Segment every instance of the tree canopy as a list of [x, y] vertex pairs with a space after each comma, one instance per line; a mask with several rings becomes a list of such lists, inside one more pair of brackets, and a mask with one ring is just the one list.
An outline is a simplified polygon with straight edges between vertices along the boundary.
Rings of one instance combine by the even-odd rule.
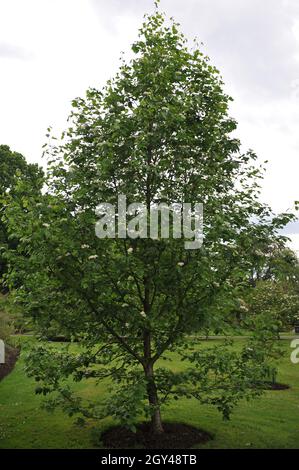
[[[241, 153], [239, 140], [232, 134], [236, 129], [236, 121], [229, 116], [230, 97], [224, 94], [222, 78], [196, 44], [191, 49], [176, 23], [170, 22], [158, 11], [147, 17], [132, 48], [133, 60], [122, 63], [116, 76], [101, 90], [89, 89], [85, 98], [74, 99], [70, 123], [60, 142], [53, 139], [45, 151], [48, 156], [47, 192], [42, 195], [28, 192], [26, 197], [10, 198], [5, 216], [11, 233], [15, 233], [20, 241], [17, 250], [8, 253], [12, 269], [8, 281], [23, 280], [17, 291], [17, 299], [42, 329], [56, 322], [69, 331], [81, 344], [80, 354], [64, 351], [38, 344], [28, 357], [28, 372], [39, 380], [37, 393], [53, 394], [48, 406], [61, 405], [70, 414], [77, 412], [86, 417], [111, 415], [132, 426], [141, 414], [151, 416], [153, 432], [164, 432], [160, 409], [170, 400], [185, 397], [215, 405], [227, 418], [239, 399], [259, 394], [272, 347], [273, 331], [271, 319], [263, 322], [261, 318], [248, 345], [237, 354], [228, 347], [201, 349], [196, 338], [208, 325], [224, 331], [253, 261], [264, 257], [258, 246], [279, 240], [278, 230], [293, 217], [287, 214], [274, 217], [270, 208], [259, 202], [259, 182], [262, 174], [253, 151]], [[103, 202], [117, 205], [119, 195], [126, 195], [128, 203], [141, 202], [150, 210], [153, 204], [183, 202], [204, 204], [204, 244], [199, 250], [185, 250], [184, 239], [100, 238], [95, 237], [96, 207]], [[77, 380], [112, 377], [113, 388], [105, 406], [92, 403], [86, 406], [64, 381], [70, 376]], [[176, 350], [189, 365], [183, 372], [172, 372], [161, 364], [170, 350]]]
[[36, 164], [29, 164], [23, 155], [17, 152], [12, 151], [8, 145], [0, 145], [0, 289], [1, 287], [1, 279], [6, 270], [6, 263], [2, 254], [4, 246], [8, 244], [11, 248], [16, 246], [17, 240], [12, 237], [9, 239], [6, 227], [5, 227], [1, 216], [5, 210], [5, 206], [3, 200], [3, 196], [9, 192], [12, 196], [14, 193], [14, 189], [18, 179], [19, 178], [25, 179], [30, 186], [32, 190], [39, 191], [41, 190], [43, 173], [40, 167]]

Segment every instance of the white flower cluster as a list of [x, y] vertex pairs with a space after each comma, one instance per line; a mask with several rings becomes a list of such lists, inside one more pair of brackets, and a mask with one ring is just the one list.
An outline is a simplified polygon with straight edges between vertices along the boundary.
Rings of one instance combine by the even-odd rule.
[[94, 260], [98, 258], [98, 255], [92, 255], [87, 258], [90, 260]]

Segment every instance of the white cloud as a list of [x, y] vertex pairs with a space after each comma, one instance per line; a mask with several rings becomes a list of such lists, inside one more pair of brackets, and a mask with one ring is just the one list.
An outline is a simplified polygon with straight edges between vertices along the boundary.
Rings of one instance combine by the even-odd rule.
[[60, 130], [64, 128], [70, 109], [70, 101], [77, 96], [82, 95], [89, 86], [101, 87], [116, 71], [121, 49], [128, 48], [137, 27], [132, 18], [120, 17], [114, 18], [114, 33], [110, 34], [101, 24], [90, 2], [85, 0], [26, 0], [12, 0], [8, 2], [0, 0], [0, 43], [5, 39], [6, 43], [20, 44], [30, 54], [31, 60], [26, 62], [17, 60], [12, 54], [9, 58], [0, 56], [0, 141], [25, 154], [29, 160], [40, 161], [41, 147], [45, 140], [46, 128], [51, 125]]

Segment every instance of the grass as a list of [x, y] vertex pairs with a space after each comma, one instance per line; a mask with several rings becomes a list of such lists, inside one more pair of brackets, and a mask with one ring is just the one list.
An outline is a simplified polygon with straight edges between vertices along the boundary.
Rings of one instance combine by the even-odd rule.
[[[176, 422], [185, 422], [201, 428], [213, 434], [215, 439], [199, 447], [208, 448], [299, 448], [299, 365], [292, 364], [290, 360], [290, 340], [281, 340], [285, 353], [279, 364], [278, 382], [290, 384], [291, 389], [283, 391], [267, 391], [261, 398], [248, 402], [243, 402], [238, 405], [229, 422], [224, 422], [220, 414], [214, 408], [207, 406], [201, 406], [194, 400], [182, 400], [172, 403], [163, 413], [164, 420]], [[33, 380], [26, 377], [23, 369], [24, 365], [22, 355], [13, 372], [0, 383], [0, 448], [94, 448], [91, 429], [96, 426], [99, 433], [114, 423], [110, 418], [97, 423], [91, 423], [85, 427], [81, 428], [75, 425], [73, 419], [68, 417], [60, 411], [50, 414], [40, 408], [42, 398], [34, 393], [35, 384]], [[101, 400], [107, 394], [107, 383], [96, 386], [90, 381], [86, 383], [75, 384], [78, 392], [82, 395], [95, 400]], [[172, 360], [168, 365], [174, 369], [178, 369], [182, 367], [178, 356], [172, 353]], [[240, 346], [243, 340], [238, 338], [236, 342], [236, 347]], [[213, 340], [204, 344], [209, 344], [217, 340]]]

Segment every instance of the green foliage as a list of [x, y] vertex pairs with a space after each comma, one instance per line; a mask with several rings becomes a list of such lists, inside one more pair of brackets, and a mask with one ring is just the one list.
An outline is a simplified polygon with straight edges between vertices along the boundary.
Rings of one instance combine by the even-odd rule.
[[[284, 348], [284, 354], [279, 363], [278, 383], [290, 384], [290, 389], [279, 392], [275, 391], [267, 391], [259, 399], [249, 402], [242, 400], [234, 410], [231, 421], [223, 421], [215, 407], [200, 404], [196, 399], [186, 399], [172, 400], [162, 414], [166, 422], [183, 422], [205, 430], [213, 434], [214, 438], [209, 443], [201, 444], [201, 448], [269, 448], [273, 449], [290, 448], [298, 449], [299, 444], [298, 425], [297, 407], [299, 398], [298, 379], [298, 366], [290, 363], [290, 342], [288, 338], [278, 342]], [[33, 379], [27, 377], [24, 371], [24, 348], [12, 373], [1, 382], [0, 391], [1, 414], [0, 429], [0, 449], [26, 449], [97, 448], [101, 447], [101, 435], [106, 429], [119, 423], [111, 418], [89, 423], [85, 426], [74, 426], [74, 417], [70, 418], [59, 410], [50, 414], [39, 406], [45, 400], [45, 396], [33, 393], [36, 385]], [[109, 396], [108, 388], [111, 382], [107, 379], [96, 386], [94, 379], [73, 383], [70, 379], [68, 383], [77, 395], [91, 402], [99, 404]], [[184, 370], [188, 365], [187, 361], [182, 362], [177, 353], [170, 353], [165, 361], [159, 363], [158, 367], [163, 367], [176, 372]], [[222, 339], [198, 342], [201, 349], [222, 343]], [[237, 351], [243, 349], [246, 339], [235, 339], [233, 350]], [[34, 339], [22, 337], [22, 344]], [[76, 344], [72, 348], [77, 348], [79, 353], [80, 346]], [[140, 415], [139, 420], [145, 420]], [[92, 433], [92, 426], [96, 426]], [[57, 344], [57, 349], [62, 346]]]
[[18, 242], [13, 234], [8, 235], [3, 219], [5, 208], [5, 200], [3, 199], [6, 194], [10, 194], [13, 198], [15, 194], [15, 187], [18, 180], [23, 179], [26, 183], [30, 185], [31, 191], [40, 192], [42, 181], [43, 173], [37, 164], [31, 164], [27, 163], [24, 157], [19, 153], [11, 151], [9, 147], [5, 145], [0, 145], [0, 290], [2, 287], [2, 277], [7, 269], [7, 264], [3, 255], [3, 252], [5, 248], [15, 249]]
[[0, 295], [0, 307], [7, 317], [12, 328], [12, 332], [16, 334], [21, 334], [32, 331], [32, 324], [31, 319], [25, 316], [23, 309], [21, 304], [15, 301], [15, 292], [11, 290], [10, 294]]
[[298, 284], [299, 274], [299, 263], [296, 254], [290, 249], [285, 246], [285, 239], [276, 240], [270, 244], [266, 241], [258, 246], [258, 252], [262, 252], [264, 255], [263, 257], [257, 256], [253, 261], [250, 274], [250, 285], [255, 286], [256, 282], [262, 280], [285, 281], [293, 285]]
[[5, 302], [4, 298], [0, 293], [0, 339], [7, 341], [14, 330], [13, 328], [12, 321], [11, 317], [8, 314], [5, 307]]
[[8, 191], [13, 191], [17, 179], [20, 175], [29, 181], [38, 190], [40, 187], [39, 179], [42, 175], [42, 171], [37, 164], [31, 164], [27, 163], [23, 155], [17, 152], [12, 151], [9, 146], [5, 145], [0, 145], [0, 183], [1, 193]]
[[247, 303], [249, 314], [255, 316], [264, 315], [277, 321], [277, 330], [290, 330], [299, 318], [299, 304], [298, 287], [289, 281], [274, 281], [268, 280], [266, 281], [259, 281], [254, 288], [250, 289], [247, 295]]
[[[123, 63], [116, 77], [102, 90], [89, 89], [85, 99], [74, 99], [69, 129], [63, 134], [61, 144], [52, 144], [44, 151], [50, 156], [47, 182], [48, 192], [42, 195], [31, 191], [24, 181], [20, 182], [15, 197], [7, 197], [5, 216], [9, 229], [20, 241], [16, 250], [6, 252], [11, 268], [6, 285], [18, 285], [16, 299], [41, 330], [56, 322], [80, 342], [85, 351], [78, 355], [69, 350], [62, 352], [36, 347], [27, 359], [27, 371], [39, 380], [38, 393], [55, 393], [49, 407], [60, 405], [70, 414], [101, 417], [111, 414], [132, 427], [139, 413], [151, 414], [154, 431], [160, 427], [159, 407], [171, 398], [195, 397], [201, 402], [215, 405], [227, 419], [238, 399], [255, 395], [272, 349], [265, 343], [255, 342], [256, 355], [233, 354], [224, 349], [189, 355], [194, 366], [183, 373], [170, 373], [153, 367], [168, 351], [183, 348], [190, 333], [205, 332], [207, 327], [221, 331], [230, 321], [230, 316], [254, 260], [265, 256], [256, 249], [259, 242], [270, 244], [283, 239], [276, 234], [293, 216], [286, 214], [276, 217], [258, 201], [260, 170], [256, 166], [256, 156], [251, 152], [241, 154], [239, 141], [231, 136], [237, 125], [227, 112], [231, 98], [224, 94], [219, 74], [197, 47], [190, 51], [175, 22], [167, 26], [161, 13], [157, 12], [146, 20], [132, 49], [134, 57], [129, 64]], [[199, 250], [184, 250], [184, 239], [96, 239], [94, 231], [96, 220], [95, 209], [100, 202], [116, 203], [119, 194], [126, 194], [128, 202], [143, 202], [148, 209], [155, 203], [171, 204], [175, 202], [204, 203], [204, 246]], [[79, 381], [90, 378], [103, 380], [108, 374], [118, 391], [104, 409], [86, 408], [65, 383], [70, 376]], [[274, 337], [272, 323], [264, 322], [261, 328], [269, 343]]]

